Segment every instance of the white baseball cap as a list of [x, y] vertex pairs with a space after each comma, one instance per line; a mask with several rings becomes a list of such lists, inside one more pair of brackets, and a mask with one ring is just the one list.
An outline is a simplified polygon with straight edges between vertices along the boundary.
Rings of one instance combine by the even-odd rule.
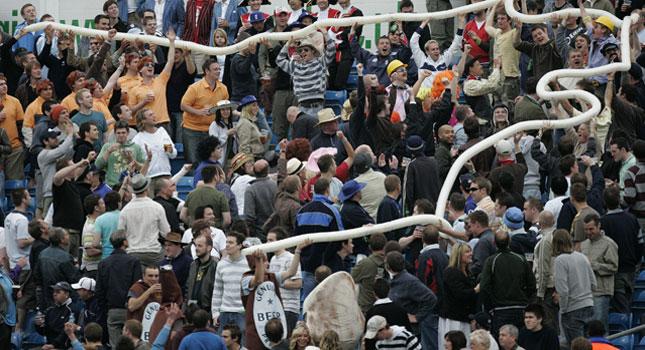
[[72, 284], [71, 287], [76, 290], [81, 289], [85, 289], [94, 292], [96, 287], [96, 282], [94, 279], [86, 277], [82, 277], [76, 284]]
[[383, 329], [387, 326], [387, 322], [385, 318], [381, 316], [377, 315], [374, 315], [376, 316], [373, 316], [368, 320], [366, 333], [365, 334], [365, 338], [368, 339], [374, 339], [379, 331]]

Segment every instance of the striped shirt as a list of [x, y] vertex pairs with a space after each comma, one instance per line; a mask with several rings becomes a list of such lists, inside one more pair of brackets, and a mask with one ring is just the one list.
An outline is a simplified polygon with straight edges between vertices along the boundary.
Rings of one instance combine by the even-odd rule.
[[277, 66], [290, 75], [292, 79], [294, 93], [299, 102], [318, 99], [324, 100], [327, 82], [326, 80], [327, 66], [334, 58], [336, 49], [334, 40], [327, 40], [325, 53], [307, 62], [293, 60], [288, 57], [288, 45], [283, 46], [276, 60]]
[[383, 340], [376, 341], [376, 349], [401, 350], [422, 350], [421, 344], [417, 338], [410, 332], [403, 327], [397, 326], [390, 326], [390, 328], [393, 332], [392, 338]]
[[229, 312], [244, 313], [244, 307], [241, 298], [241, 281], [243, 273], [250, 269], [244, 256], [240, 256], [237, 261], [232, 261], [227, 257], [220, 261], [216, 269], [212, 298], [212, 304], [211, 308], [213, 318], [217, 318], [221, 312]]
[[645, 219], [645, 162], [641, 162], [639, 161], [625, 172], [624, 177], [624, 193], [623, 198], [630, 207], [630, 212], [640, 219]]

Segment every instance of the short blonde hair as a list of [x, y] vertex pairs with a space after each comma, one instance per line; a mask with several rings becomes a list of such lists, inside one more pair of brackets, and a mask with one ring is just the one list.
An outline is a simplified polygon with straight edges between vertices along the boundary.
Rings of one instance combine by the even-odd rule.
[[488, 332], [484, 330], [479, 329], [474, 331], [470, 334], [470, 340], [471, 344], [477, 344], [482, 346], [487, 349], [489, 349], [491, 344], [490, 343], [490, 339], [489, 334]]

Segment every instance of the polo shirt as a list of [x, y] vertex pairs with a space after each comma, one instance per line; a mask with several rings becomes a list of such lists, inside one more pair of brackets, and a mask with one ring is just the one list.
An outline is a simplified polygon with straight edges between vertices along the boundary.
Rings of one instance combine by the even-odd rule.
[[62, 105], [69, 110], [68, 111], [76, 110], [80, 109], [75, 99], [77, 93], [73, 92], [72, 92], [61, 101], [61, 105]]
[[170, 78], [170, 74], [166, 72], [163, 72], [156, 77], [152, 79], [152, 83], [148, 85], [141, 83], [139, 86], [135, 87], [128, 92], [128, 102], [135, 105], [144, 100], [149, 92], [154, 92], [154, 100], [143, 107], [144, 108], [152, 110], [155, 115], [155, 119], [157, 123], [167, 123], [170, 121], [167, 109], [166, 94], [166, 88], [168, 81]]
[[24, 114], [24, 118], [23, 127], [28, 128], [33, 128], [35, 124], [35, 115], [42, 115], [42, 106], [45, 101], [42, 97], [38, 96], [35, 100], [28, 105], [26, 109]]
[[[222, 100], [229, 99], [229, 94], [226, 86], [217, 80], [216, 89], [211, 89], [210, 84], [204, 79], [201, 80], [191, 85], [184, 95], [181, 101], [181, 105], [188, 105], [198, 110], [207, 107], [212, 107], [216, 105], [218, 101]], [[187, 112], [183, 112], [183, 122], [182, 127], [191, 130], [203, 132], [208, 132], [210, 124], [214, 121], [214, 115], [204, 116], [197, 115]]]
[[16, 121], [23, 121], [24, 114], [23, 109], [18, 99], [9, 95], [5, 95], [0, 101], [3, 107], [2, 112], [5, 112], [5, 120], [0, 123], [0, 128], [4, 128], [10, 141], [12, 149], [18, 148], [22, 145], [20, 141]]

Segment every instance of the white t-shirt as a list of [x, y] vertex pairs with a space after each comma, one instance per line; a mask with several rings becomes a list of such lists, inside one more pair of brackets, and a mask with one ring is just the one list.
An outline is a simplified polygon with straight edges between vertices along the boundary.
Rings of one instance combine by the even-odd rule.
[[[171, 171], [170, 158], [174, 159], [177, 155], [177, 151], [171, 138], [163, 127], [158, 127], [155, 133], [150, 133], [143, 131], [136, 134], [132, 141], [141, 147], [141, 149], [145, 151], [146, 145], [152, 153], [152, 159], [149, 165], [148, 174], [150, 178], [163, 175], [171, 175]], [[165, 150], [164, 145], [170, 145], [172, 150], [169, 154]]]
[[[25, 215], [19, 212], [13, 211], [6, 216], [4, 226], [6, 231], [5, 232], [4, 242], [9, 260], [11, 270], [15, 267], [18, 260], [22, 257], [29, 257], [31, 248], [31, 244], [24, 248], [20, 248], [18, 245], [18, 240], [31, 238], [28, 232], [28, 228], [29, 220]], [[23, 270], [30, 270], [29, 262], [23, 267]]]
[[559, 214], [563, 205], [562, 201], [567, 198], [569, 197], [565, 196], [560, 196], [547, 201], [547, 202], [544, 206], [544, 210], [546, 210], [550, 211], [553, 215], [556, 222], [559, 216]]
[[[300, 305], [300, 289], [287, 289], [283, 288], [284, 282], [281, 282], [280, 293], [285, 311], [291, 311], [289, 312], [299, 313]], [[269, 271], [277, 275], [288, 270], [295, 255], [290, 252], [286, 251], [278, 256], [277, 254], [272, 257], [269, 267]], [[291, 280], [296, 280], [301, 279], [301, 268], [299, 264], [296, 274], [289, 279]]]
[[[211, 236], [213, 243], [213, 247], [211, 251], [211, 256], [212, 256], [219, 260], [221, 257], [221, 252], [224, 252], [226, 245], [226, 237], [225, 233], [221, 230], [215, 227], [210, 226]], [[186, 244], [190, 244], [193, 240], [193, 236], [192, 229], [187, 229], [184, 233], [182, 237], [182, 243]], [[194, 260], [197, 258], [195, 245], [191, 245], [191, 254]]]

